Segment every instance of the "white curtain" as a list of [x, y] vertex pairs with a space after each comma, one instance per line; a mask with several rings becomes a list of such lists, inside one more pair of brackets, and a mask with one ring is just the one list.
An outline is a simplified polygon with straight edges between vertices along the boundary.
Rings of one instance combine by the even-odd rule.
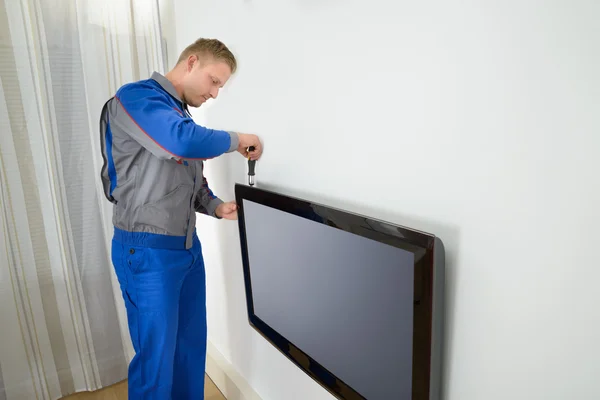
[[112, 233], [111, 209], [101, 192], [99, 173], [102, 162], [99, 146], [99, 114], [103, 104], [123, 83], [148, 78], [154, 70], [164, 73], [159, 16], [157, 0], [0, 0], [0, 400], [56, 399], [77, 391], [97, 389], [125, 379], [132, 352], [122, 300], [110, 261], [109, 245]]

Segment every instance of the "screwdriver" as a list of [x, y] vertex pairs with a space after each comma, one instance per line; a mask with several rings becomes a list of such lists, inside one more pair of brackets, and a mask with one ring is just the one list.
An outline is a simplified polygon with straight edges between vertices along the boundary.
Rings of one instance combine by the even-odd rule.
[[[254, 172], [256, 160], [251, 160], [249, 155], [248, 157], [248, 182], [250, 186], [254, 186], [254, 178], [255, 172]], [[254, 151], [256, 147], [252, 146], [251, 145], [248, 149], [248, 152]]]

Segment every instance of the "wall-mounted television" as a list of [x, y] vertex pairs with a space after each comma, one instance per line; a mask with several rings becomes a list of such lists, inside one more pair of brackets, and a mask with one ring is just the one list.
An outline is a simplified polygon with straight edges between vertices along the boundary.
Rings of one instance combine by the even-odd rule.
[[250, 325], [292, 362], [338, 399], [347, 400], [439, 400], [441, 371], [444, 279], [444, 251], [442, 241], [432, 234], [268, 190], [237, 184], [235, 188], [248, 313]]

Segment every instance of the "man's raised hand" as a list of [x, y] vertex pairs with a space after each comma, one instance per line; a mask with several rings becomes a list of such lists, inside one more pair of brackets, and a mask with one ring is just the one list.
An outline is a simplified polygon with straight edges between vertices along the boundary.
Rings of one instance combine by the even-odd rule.
[[[237, 151], [241, 154], [247, 159], [253, 160], [257, 160], [261, 157], [262, 153], [262, 145], [257, 135], [252, 134], [248, 134], [238, 133], [239, 143]], [[254, 147], [254, 150], [248, 152], [248, 147]]]

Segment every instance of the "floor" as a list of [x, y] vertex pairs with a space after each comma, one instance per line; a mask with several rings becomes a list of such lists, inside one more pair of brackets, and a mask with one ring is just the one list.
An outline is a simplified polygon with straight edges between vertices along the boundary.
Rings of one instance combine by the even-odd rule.
[[[63, 398], [60, 400], [127, 400], [127, 382], [123, 381], [115, 385], [93, 392], [86, 392], [74, 394]], [[206, 385], [205, 392], [205, 400], [226, 400], [224, 397], [208, 376], [205, 376], [205, 381]]]

